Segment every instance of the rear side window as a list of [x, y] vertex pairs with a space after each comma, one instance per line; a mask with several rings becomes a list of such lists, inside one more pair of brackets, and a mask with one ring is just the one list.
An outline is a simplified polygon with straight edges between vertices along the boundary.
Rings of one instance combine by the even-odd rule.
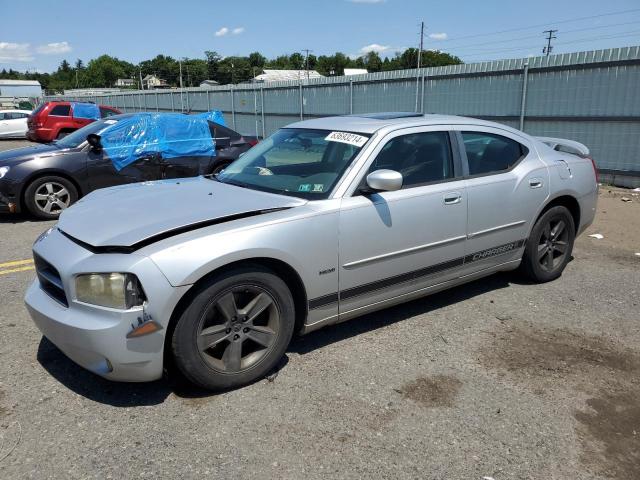
[[414, 187], [425, 184], [445, 180], [453, 177], [453, 164], [448, 132], [425, 132], [399, 136], [391, 139], [382, 149], [371, 166], [368, 173], [381, 169], [388, 169], [397, 171], [403, 175], [403, 189]]
[[5, 114], [5, 119], [19, 119], [26, 118], [28, 115], [24, 113], [20, 112], [10, 112]]
[[104, 108], [100, 108], [101, 119], [102, 118], [106, 118], [111, 116], [118, 115], [118, 113], [110, 109]]
[[49, 115], [58, 116], [69, 116], [70, 114], [70, 105], [57, 105], [53, 107], [53, 108], [49, 113]]
[[514, 166], [522, 158], [528, 153], [528, 149], [517, 141], [511, 139], [500, 135], [478, 132], [462, 132], [462, 135], [469, 167], [469, 175], [478, 175], [499, 172], [508, 170]]

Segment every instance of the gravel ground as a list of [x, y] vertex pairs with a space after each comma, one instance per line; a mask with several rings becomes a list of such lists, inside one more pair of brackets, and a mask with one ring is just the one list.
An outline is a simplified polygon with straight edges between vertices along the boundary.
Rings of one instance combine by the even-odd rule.
[[[527, 284], [514, 275], [501, 274], [295, 339], [277, 375], [236, 391], [214, 395], [164, 381], [147, 384], [122, 384], [107, 382], [74, 365], [40, 335], [26, 313], [21, 298], [34, 273], [25, 271], [0, 275], [0, 478], [253, 478], [298, 478], [543, 479], [640, 478], [640, 255], [640, 197], [602, 187], [597, 219], [587, 233], [603, 233], [603, 241], [584, 235], [577, 240], [573, 260], [559, 280], [543, 285]], [[29, 258], [33, 238], [52, 223], [0, 216], [0, 263]], [[633, 200], [623, 203], [622, 194]]]

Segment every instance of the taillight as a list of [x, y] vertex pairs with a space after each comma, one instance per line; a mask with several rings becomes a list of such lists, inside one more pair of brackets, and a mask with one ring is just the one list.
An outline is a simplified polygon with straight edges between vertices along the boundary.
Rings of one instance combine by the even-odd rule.
[[590, 160], [591, 161], [594, 172], [596, 183], [599, 183], [599, 174], [598, 169], [594, 160], [592, 157], [588, 157]]

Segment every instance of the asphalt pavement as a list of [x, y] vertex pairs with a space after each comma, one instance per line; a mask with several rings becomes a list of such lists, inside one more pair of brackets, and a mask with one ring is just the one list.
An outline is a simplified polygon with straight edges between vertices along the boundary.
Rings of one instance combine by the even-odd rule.
[[[54, 222], [38, 222], [26, 216], [0, 216], [0, 479], [256, 478], [312, 479], [316, 478], [463, 479], [640, 479], [640, 254], [640, 197], [603, 187], [596, 222], [587, 233], [603, 233], [602, 241], [584, 235], [577, 240], [573, 257], [561, 279], [542, 285], [529, 284], [513, 274], [500, 274], [295, 339], [276, 373], [250, 386], [222, 394], [210, 394], [167, 379], [149, 384], [111, 383], [74, 365], [38, 332], [23, 306], [23, 295], [34, 275], [29, 261], [32, 241]], [[0, 150], [15, 143], [3, 141]]]

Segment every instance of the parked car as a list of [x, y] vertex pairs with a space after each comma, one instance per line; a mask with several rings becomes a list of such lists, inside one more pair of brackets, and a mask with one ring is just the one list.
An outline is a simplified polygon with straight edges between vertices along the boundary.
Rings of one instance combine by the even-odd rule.
[[0, 138], [25, 138], [28, 129], [27, 126], [27, 118], [32, 112], [28, 110], [0, 110]]
[[33, 247], [37, 277], [26, 293], [26, 306], [40, 331], [76, 363], [110, 380], [148, 381], [160, 378], [168, 358], [191, 381], [210, 390], [242, 386], [267, 374], [282, 358], [295, 331], [307, 332], [497, 272], [521, 268], [534, 283], [558, 279], [570, 259], [574, 241], [594, 220], [598, 191], [595, 167], [584, 144], [557, 139], [538, 139], [501, 124], [454, 116], [397, 114], [321, 118], [299, 122], [277, 131], [216, 176], [138, 184], [99, 190], [63, 213], [58, 224], [37, 239]]
[[27, 138], [36, 142], [49, 142], [63, 138], [67, 135], [91, 123], [100, 118], [105, 118], [122, 113], [118, 109], [104, 105], [99, 105], [83, 102], [52, 101], [44, 103], [34, 110], [27, 120], [28, 128]]
[[[98, 145], [92, 147], [87, 140], [88, 135], [98, 135], [124, 121], [139, 119], [146, 115], [155, 123], [161, 118], [187, 117], [180, 114], [139, 114], [118, 115], [94, 122], [57, 141], [47, 144], [0, 152], [0, 212], [20, 212], [25, 210], [40, 218], [47, 219], [57, 218], [63, 210], [91, 191], [101, 188], [122, 184], [167, 178], [175, 178], [217, 173], [250, 148], [257, 140], [253, 137], [246, 138], [221, 124], [209, 121], [206, 135], [215, 140], [215, 152], [193, 151], [193, 142], [185, 141], [185, 146], [179, 155], [169, 156], [170, 145], [165, 143], [162, 151], [136, 150], [130, 163], [120, 169], [116, 168], [109, 152]], [[133, 135], [129, 133], [122, 138], [126, 144]], [[179, 137], [184, 133], [179, 128], [176, 133]]]

